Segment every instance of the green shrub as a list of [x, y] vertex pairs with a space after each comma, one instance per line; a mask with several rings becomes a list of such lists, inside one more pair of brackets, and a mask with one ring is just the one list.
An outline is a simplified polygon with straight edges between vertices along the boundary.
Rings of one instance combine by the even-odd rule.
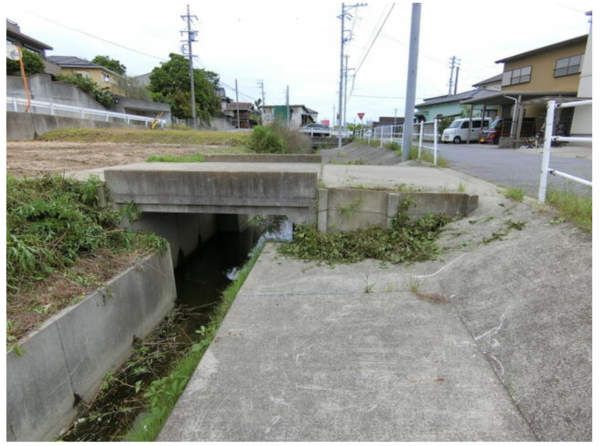
[[[22, 50], [23, 56], [23, 61], [26, 75], [29, 76], [45, 72], [45, 65], [42, 57], [37, 54], [33, 52], [23, 48]], [[7, 68], [7, 75], [20, 75], [20, 62], [7, 58], [6, 62]]]
[[100, 88], [96, 82], [89, 78], [74, 74], [68, 74], [66, 75], [57, 75], [56, 79], [62, 82], [68, 83], [91, 95], [95, 100], [106, 107], [108, 107], [115, 103], [114, 95], [109, 91], [108, 87]]
[[273, 126], [256, 126], [253, 130], [249, 143], [249, 148], [257, 153], [285, 153], [285, 142], [279, 133], [275, 130]]

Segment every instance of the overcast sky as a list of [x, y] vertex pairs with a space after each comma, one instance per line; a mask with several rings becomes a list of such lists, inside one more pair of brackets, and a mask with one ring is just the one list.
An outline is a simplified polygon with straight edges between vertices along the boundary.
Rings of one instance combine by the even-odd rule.
[[[305, 105], [319, 112], [319, 120], [330, 119], [337, 102], [340, 62], [340, 23], [341, 3], [326, 1], [259, 1], [193, 0], [185, 1], [115, 0], [89, 1], [55, 0], [29, 0], [25, 2], [12, 2], [4, 6], [8, 18], [19, 23], [22, 32], [46, 43], [55, 49], [49, 55], [67, 55], [90, 59], [99, 54], [111, 56], [125, 64], [129, 75], [145, 74], [167, 59], [170, 52], [181, 52], [180, 32], [186, 26], [181, 17], [188, 5], [200, 21], [194, 25], [199, 35], [193, 51], [198, 55], [196, 67], [209, 69], [218, 73], [230, 97], [235, 98], [233, 87], [237, 78], [242, 102], [260, 98], [257, 80], [264, 80], [267, 104], [285, 104], [285, 87], [290, 87], [290, 103]], [[523, 0], [518, 2], [454, 1], [422, 1], [422, 9], [417, 90], [417, 104], [425, 98], [447, 94], [450, 73], [449, 57], [461, 58], [458, 92], [469, 90], [472, 84], [500, 73], [503, 65], [494, 64], [495, 60], [588, 33], [589, 25], [585, 12], [593, 9], [591, 0], [569, 0], [555, 3]], [[360, 67], [355, 78], [353, 93], [348, 105], [348, 121], [353, 121], [359, 111], [366, 113], [365, 120], [375, 120], [380, 116], [403, 116], [404, 110], [411, 13], [411, 2], [396, 2], [387, 21], [366, 57], [367, 50], [393, 4], [369, 1], [367, 6], [351, 10], [354, 18], [346, 27], [353, 29], [354, 40], [346, 45], [350, 68]], [[108, 42], [131, 48], [126, 49]]]

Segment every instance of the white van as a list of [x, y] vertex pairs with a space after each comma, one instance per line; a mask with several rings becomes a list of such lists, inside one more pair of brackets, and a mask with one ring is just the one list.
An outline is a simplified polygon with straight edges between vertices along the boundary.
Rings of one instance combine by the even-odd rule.
[[[482, 128], [482, 117], [472, 118], [471, 127], [469, 124], [470, 118], [463, 118], [455, 119], [449, 127], [444, 130], [442, 135], [441, 140], [444, 143], [452, 142], [457, 144], [468, 141], [478, 141]], [[485, 117], [483, 123], [483, 128], [488, 128], [493, 118]]]

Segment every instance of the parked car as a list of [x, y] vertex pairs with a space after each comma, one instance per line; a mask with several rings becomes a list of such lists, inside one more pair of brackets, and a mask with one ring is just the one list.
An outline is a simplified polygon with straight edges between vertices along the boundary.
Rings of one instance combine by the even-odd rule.
[[453, 143], [457, 144], [468, 141], [478, 141], [481, 133], [483, 122], [483, 128], [488, 128], [492, 120], [492, 119], [488, 117], [482, 119], [481, 117], [477, 117], [471, 119], [471, 125], [469, 124], [470, 118], [463, 118], [455, 119], [449, 127], [444, 130], [441, 139], [443, 143], [453, 142]]
[[[480, 143], [491, 143], [497, 145], [499, 144], [500, 137], [508, 137], [510, 134], [512, 121], [508, 119], [497, 118], [487, 129], [482, 130], [479, 140]], [[530, 137], [536, 135], [536, 120], [532, 117], [522, 118], [521, 131], [520, 137]]]
[[491, 124], [488, 129], [482, 130], [479, 140], [480, 143], [490, 143], [498, 145], [501, 134], [503, 119], [501, 118], [497, 118]]
[[316, 123], [312, 123], [302, 127], [299, 132], [305, 133], [318, 137], [325, 136], [327, 137], [331, 135], [331, 128], [323, 124]]

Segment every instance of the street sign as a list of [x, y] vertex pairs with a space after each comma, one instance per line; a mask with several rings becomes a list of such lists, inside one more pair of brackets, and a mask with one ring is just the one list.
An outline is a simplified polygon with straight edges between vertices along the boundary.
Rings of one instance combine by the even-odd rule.
[[358, 113], [358, 116], [361, 121], [362, 121], [363, 117], [364, 117], [365, 113]]

